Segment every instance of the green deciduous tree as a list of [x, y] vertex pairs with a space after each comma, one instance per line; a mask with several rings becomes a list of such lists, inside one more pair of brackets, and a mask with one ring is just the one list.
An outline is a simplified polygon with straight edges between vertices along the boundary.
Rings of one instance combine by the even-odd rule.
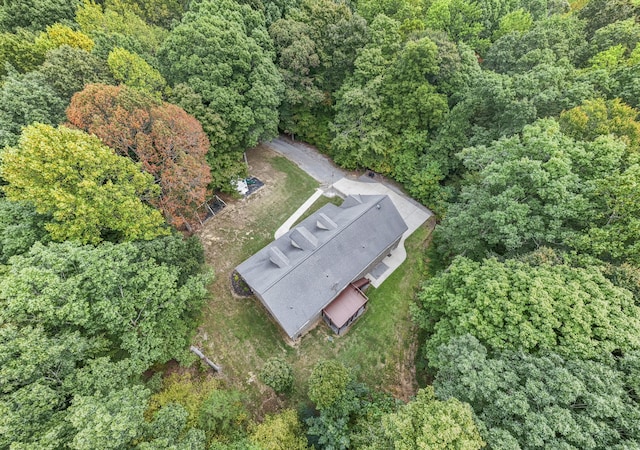
[[78, 450], [90, 450], [98, 448], [115, 450], [125, 447], [135, 439], [141, 436], [143, 429], [143, 414], [149, 394], [148, 390], [140, 385], [129, 387], [123, 387], [103, 395], [83, 396], [75, 396], [73, 403], [69, 408], [67, 418], [77, 431], [69, 447]]
[[368, 398], [369, 391], [365, 386], [354, 382], [351, 372], [341, 363], [335, 360], [329, 360], [316, 363], [308, 382], [308, 396], [319, 411], [319, 415], [305, 419], [308, 427], [307, 433], [311, 438], [311, 443], [317, 444], [322, 448], [328, 448], [343, 450], [350, 448], [352, 434], [361, 418], [365, 417], [371, 403]]
[[359, 0], [356, 2], [358, 12], [370, 22], [374, 21], [376, 17], [384, 15], [400, 22], [405, 22], [409, 23], [418, 20], [424, 16], [424, 12], [430, 3], [429, 1], [393, 0]]
[[452, 41], [456, 42], [460, 41], [464, 41], [476, 50], [480, 50], [489, 45], [488, 42], [480, 39], [480, 35], [484, 29], [482, 18], [483, 14], [482, 8], [475, 1], [459, 0], [434, 0], [430, 5], [425, 14], [425, 25], [431, 29], [445, 31]]
[[551, 351], [571, 358], [598, 359], [610, 357], [612, 353], [625, 352], [640, 349], [640, 339], [635, 331], [640, 324], [640, 310], [629, 291], [615, 286], [596, 267], [576, 268], [566, 265], [532, 265], [514, 260], [503, 262], [492, 259], [476, 262], [458, 256], [447, 271], [429, 281], [419, 295], [421, 308], [414, 311], [418, 323], [429, 335], [424, 352], [433, 368], [447, 364], [438, 354], [438, 347], [453, 337], [471, 333], [492, 350], [521, 350], [533, 353]]
[[16, 145], [23, 127], [35, 122], [56, 125], [63, 121], [66, 103], [47, 82], [46, 76], [38, 72], [33, 72], [25, 74], [18, 74], [13, 72], [5, 80], [0, 89], [0, 148], [9, 145]]
[[63, 46], [47, 53], [44, 63], [38, 69], [44, 76], [47, 82], [66, 103], [70, 101], [73, 94], [82, 90], [88, 84], [97, 83], [116, 84], [105, 61], [92, 54], [81, 49]]
[[89, 51], [93, 48], [94, 42], [86, 35], [67, 26], [55, 23], [44, 31], [37, 34], [21, 28], [15, 33], [4, 32], [0, 34], [0, 75], [5, 76], [7, 64], [22, 73], [31, 71], [37, 68], [44, 60], [47, 52], [63, 46], [78, 48]]
[[[314, 389], [319, 390], [323, 387], [328, 388], [328, 392], [314, 392], [314, 396], [321, 395], [320, 399], [323, 403], [328, 401], [332, 403], [322, 405], [318, 415], [306, 419], [307, 428], [310, 444], [323, 448], [341, 450], [352, 448], [389, 448], [385, 439], [380, 425], [383, 417], [394, 411], [397, 406], [398, 402], [389, 395], [371, 391], [365, 384], [354, 382], [351, 378], [350, 373], [344, 371], [345, 367], [335, 361], [329, 366], [326, 362], [317, 364], [312, 375], [316, 376], [314, 380]], [[345, 373], [348, 378], [346, 385], [342, 388]], [[317, 379], [320, 375], [324, 376], [322, 380]]]
[[582, 105], [563, 112], [560, 116], [559, 121], [562, 132], [577, 140], [585, 140], [592, 141], [603, 135], [612, 134], [626, 143], [630, 161], [636, 161], [637, 153], [640, 149], [640, 130], [639, 111], [625, 104], [619, 99], [607, 101], [603, 99], [586, 100]]
[[640, 230], [640, 209], [638, 205], [640, 199], [637, 187], [640, 180], [640, 165], [634, 164], [627, 169], [620, 173], [613, 174], [601, 180], [598, 184], [596, 193], [604, 201], [606, 206], [602, 209], [594, 222], [584, 234], [575, 237], [570, 244], [576, 248], [590, 253], [606, 260], [612, 260], [616, 262], [622, 262], [626, 260], [635, 264], [640, 264], [640, 242], [637, 237]]
[[166, 85], [166, 82], [158, 70], [149, 65], [143, 58], [120, 47], [116, 47], [108, 55], [107, 62], [115, 80], [120, 82], [132, 88], [140, 89], [155, 93], [159, 96]]
[[150, 63], [154, 63], [155, 54], [168, 33], [165, 29], [148, 24], [130, 9], [109, 7], [109, 1], [104, 8], [91, 0], [85, 0], [76, 13], [76, 20], [83, 32], [88, 35], [95, 41], [96, 45], [93, 52], [106, 59], [109, 52], [115, 47], [122, 47], [131, 52], [136, 53], [144, 58]]
[[388, 447], [396, 450], [427, 449], [448, 449], [473, 450], [481, 448], [485, 445], [475, 424], [472, 411], [468, 404], [465, 404], [454, 398], [442, 401], [436, 399], [433, 388], [429, 386], [418, 391], [416, 398], [400, 408], [398, 412], [385, 416], [382, 423], [388, 442]]
[[54, 128], [48, 125], [39, 124], [26, 127], [16, 148], [7, 148], [2, 155], [1, 175], [9, 184], [3, 188], [9, 200], [28, 202], [36, 206], [36, 211], [42, 214], [51, 214], [52, 218], [45, 226], [55, 241], [69, 239], [95, 243], [104, 239], [123, 240], [150, 239], [168, 233], [160, 213], [144, 203], [141, 199], [151, 199], [158, 195], [158, 188], [154, 185], [152, 176], [142, 172], [140, 166], [123, 157], [117, 155], [97, 138], [80, 131], [72, 130], [64, 127]]
[[80, 0], [6, 0], [0, 7], [0, 31], [14, 31], [19, 28], [27, 28], [33, 30], [43, 30], [47, 25], [51, 25], [57, 22], [68, 23], [72, 23], [76, 7], [80, 4]]
[[320, 411], [329, 407], [341, 398], [345, 393], [348, 385], [351, 380], [351, 375], [348, 369], [344, 365], [334, 360], [320, 361], [314, 368], [308, 382], [309, 386], [308, 394], [309, 398], [316, 406]]
[[640, 6], [633, 0], [591, 0], [578, 12], [578, 16], [586, 21], [586, 30], [590, 37], [598, 30], [606, 26], [615, 22], [631, 18], [636, 18], [640, 16]]
[[527, 67], [512, 75], [500, 74], [487, 70], [470, 72], [472, 81], [467, 89], [462, 89], [462, 95], [438, 129], [429, 146], [429, 153], [433, 156], [446, 175], [461, 175], [464, 171], [455, 155], [466, 147], [477, 145], [488, 145], [491, 141], [522, 132], [524, 127], [538, 118], [557, 115], [562, 111], [579, 105], [583, 100], [597, 95], [591, 80], [582, 77], [568, 61], [555, 61], [553, 55], [548, 52], [529, 56], [522, 64]]
[[487, 38], [495, 37], [496, 32], [502, 25], [504, 19], [509, 16], [514, 17], [513, 13], [519, 9], [524, 12], [531, 18], [531, 14], [523, 9], [522, 8], [524, 2], [520, 0], [477, 0], [477, 4], [480, 8], [482, 12], [482, 22], [483, 28], [482, 37]]
[[45, 31], [39, 34], [35, 41], [35, 44], [42, 49], [43, 53], [50, 50], [66, 45], [70, 47], [77, 48], [90, 52], [95, 44], [87, 35], [79, 31], [74, 30], [68, 26], [57, 23], [47, 27]]
[[278, 393], [286, 392], [290, 389], [293, 383], [293, 371], [291, 365], [287, 361], [280, 357], [273, 357], [268, 359], [259, 374], [261, 380], [268, 386]]
[[27, 204], [20, 202], [13, 202], [3, 197], [0, 200], [0, 264], [6, 264], [9, 258], [12, 256], [26, 252], [36, 242], [46, 242], [50, 239], [44, 227], [47, 217], [37, 213], [32, 205]]
[[556, 355], [533, 356], [522, 352], [505, 352], [490, 356], [486, 348], [468, 334], [441, 347], [439, 359], [445, 364], [440, 368], [434, 384], [437, 396], [442, 399], [454, 398], [470, 403], [476, 416], [482, 423], [480, 430], [490, 448], [510, 448], [533, 449], [544, 448], [619, 449], [636, 447], [640, 441], [640, 434], [636, 425], [640, 417], [640, 406], [637, 401], [637, 384], [633, 384], [639, 373], [637, 353], [627, 354], [617, 362], [611, 359], [603, 363], [598, 362], [564, 359]]
[[4, 76], [7, 74], [6, 65], [8, 64], [18, 71], [23, 73], [33, 70], [42, 63], [44, 57], [43, 48], [35, 44], [36, 34], [20, 28], [16, 33], [12, 33], [6, 32], [0, 33], [0, 76]]
[[61, 382], [72, 374], [80, 359], [90, 357], [101, 343], [97, 341], [92, 343], [75, 332], [61, 331], [51, 336], [40, 325], [34, 326], [24, 323], [16, 324], [3, 317], [3, 326], [0, 330], [0, 360], [2, 364], [0, 374], [4, 383], [0, 395], [0, 422], [3, 432], [0, 436], [0, 445], [5, 448], [17, 444], [30, 445], [42, 448], [59, 444], [68, 432], [68, 427], [64, 423], [60, 411], [66, 408], [66, 396], [62, 390]]
[[[185, 239], [179, 234], [172, 234], [172, 235], [155, 239], [150, 241], [137, 241], [133, 244], [148, 257], [152, 259], [158, 264], [174, 267], [178, 274], [178, 283], [181, 285], [187, 282], [188, 279], [199, 274], [204, 263], [204, 253], [201, 241], [195, 236]], [[199, 311], [193, 310], [190, 317], [196, 318], [199, 314]]]
[[513, 32], [524, 33], [529, 31], [533, 24], [533, 19], [528, 11], [522, 9], [518, 9], [502, 17], [499, 22], [499, 26], [493, 35], [493, 39], [496, 40], [503, 36]]
[[624, 65], [624, 58], [625, 50], [624, 45], [618, 44], [600, 52], [594, 55], [588, 62], [589, 68], [596, 71], [599, 70], [603, 70], [609, 72], [613, 71]]
[[527, 33], [512, 33], [504, 35], [493, 44], [484, 57], [484, 67], [505, 73], [511, 73], [525, 70], [531, 66], [531, 60], [538, 64], [543, 57], [558, 61], [565, 58], [575, 63], [582, 60], [588, 48], [583, 22], [571, 15], [555, 15], [536, 23]]
[[593, 55], [617, 45], [622, 45], [625, 50], [625, 56], [629, 56], [640, 40], [640, 27], [635, 18], [629, 18], [627, 19], [614, 22], [601, 28], [596, 31], [590, 43], [591, 49], [589, 54]]
[[168, 81], [174, 84], [186, 82], [200, 98], [202, 109], [190, 109], [185, 102], [178, 102], [203, 123], [213, 146], [217, 151], [235, 154], [238, 160], [242, 152], [262, 141], [276, 136], [278, 119], [277, 108], [281, 101], [282, 87], [281, 78], [272, 60], [272, 45], [264, 24], [264, 16], [246, 5], [240, 5], [232, 0], [218, 2], [205, 0], [192, 4], [189, 12], [184, 15], [180, 24], [173, 29], [159, 51], [162, 70]]
[[268, 415], [263, 422], [256, 426], [250, 437], [251, 441], [264, 450], [306, 450], [309, 448], [299, 418], [294, 410], [289, 409], [274, 415]]
[[179, 20], [189, 4], [188, 0], [108, 0], [104, 3], [110, 8], [125, 14], [129, 11], [134, 13], [149, 23], [166, 28], [170, 28], [173, 24]]
[[202, 407], [203, 402], [215, 390], [220, 388], [220, 383], [215, 379], [203, 379], [193, 378], [189, 373], [180, 375], [174, 373], [163, 380], [162, 390], [151, 397], [148, 408], [145, 414], [147, 419], [151, 419], [160, 411], [172, 405], [180, 405], [187, 413], [185, 425], [188, 428], [194, 428], [198, 423], [199, 413]]
[[236, 440], [244, 435], [248, 414], [245, 407], [242, 402], [243, 396], [239, 391], [233, 390], [214, 390], [203, 400], [199, 413], [199, 426], [211, 437], [215, 437], [221, 440]]
[[187, 448], [191, 450], [206, 450], [206, 436], [203, 430], [195, 428], [186, 428], [188, 414], [184, 407], [179, 404], [171, 403], [158, 411], [154, 416], [153, 421], [146, 423], [144, 434], [144, 442], [140, 443], [136, 448], [139, 450], [155, 450], [171, 448]]

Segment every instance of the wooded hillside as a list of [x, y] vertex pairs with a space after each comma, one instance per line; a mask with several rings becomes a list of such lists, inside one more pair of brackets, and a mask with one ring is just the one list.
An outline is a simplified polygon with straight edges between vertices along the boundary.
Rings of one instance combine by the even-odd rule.
[[[0, 6], [0, 448], [13, 449], [467, 449], [622, 449], [640, 447], [640, 15], [639, 0], [6, 0]], [[208, 288], [217, 264], [206, 260], [197, 233], [204, 217], [200, 206], [215, 193], [233, 193], [232, 182], [249, 174], [242, 153], [281, 134], [313, 145], [346, 170], [374, 171], [397, 182], [414, 198], [435, 212], [438, 222], [429, 249], [412, 260], [422, 285], [410, 287], [414, 328], [404, 326], [421, 349], [414, 368], [421, 387], [407, 404], [359, 376], [359, 369], [328, 358], [308, 372], [296, 373], [285, 356], [273, 356], [244, 379], [229, 380], [200, 369], [189, 348], [209, 298], [218, 294]], [[253, 409], [254, 395], [275, 396], [279, 406], [266, 412]], [[258, 394], [237, 387], [261, 382]]]

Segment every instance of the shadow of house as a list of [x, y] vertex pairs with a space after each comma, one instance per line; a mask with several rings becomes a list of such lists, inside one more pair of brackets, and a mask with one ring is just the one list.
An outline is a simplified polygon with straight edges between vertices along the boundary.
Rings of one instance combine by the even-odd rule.
[[296, 340], [316, 324], [322, 316], [335, 331], [342, 334], [355, 319], [361, 315], [366, 307], [366, 297], [354, 283], [366, 276], [371, 277], [382, 260], [397, 247], [407, 226], [390, 198], [385, 195], [357, 195], [347, 197], [341, 207], [329, 203], [298, 225], [239, 265], [236, 269], [239, 274], [290, 338]]

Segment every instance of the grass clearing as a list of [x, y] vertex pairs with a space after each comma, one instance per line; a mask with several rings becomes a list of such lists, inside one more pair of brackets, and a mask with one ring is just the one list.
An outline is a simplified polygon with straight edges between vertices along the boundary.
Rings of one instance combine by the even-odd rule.
[[[246, 200], [231, 201], [222, 213], [208, 221], [200, 234], [207, 261], [215, 271], [216, 277], [210, 288], [211, 298], [203, 312], [203, 320], [195, 340], [207, 356], [223, 367], [222, 377], [228, 385], [246, 392], [249, 400], [249, 407], [258, 417], [286, 406], [296, 405], [306, 400], [306, 381], [314, 365], [320, 360], [336, 358], [353, 368], [357, 377], [373, 387], [389, 391], [401, 398], [406, 398], [415, 392], [414, 358], [416, 345], [415, 332], [409, 318], [408, 308], [422, 275], [423, 245], [429, 233], [428, 228], [421, 228], [406, 241], [408, 260], [377, 290], [369, 289], [369, 309], [345, 336], [337, 337], [322, 322], [295, 346], [288, 345], [283, 334], [258, 300], [251, 298], [237, 298], [231, 292], [230, 277], [235, 266], [272, 241], [274, 231], [318, 188], [318, 183], [292, 163], [265, 148], [258, 148], [248, 153], [252, 174], [265, 182], [265, 186]], [[278, 397], [256, 378], [266, 359], [273, 356], [282, 356], [294, 366], [294, 390], [288, 398]], [[330, 202], [336, 203], [341, 200], [322, 197], [311, 206], [311, 212]]]
[[336, 358], [352, 369], [359, 380], [365, 382], [371, 387], [388, 391], [400, 398], [408, 399], [416, 391], [414, 367], [416, 343], [415, 337], [417, 332], [410, 318], [409, 307], [424, 275], [424, 245], [430, 233], [430, 228], [422, 226], [404, 242], [408, 258], [378, 289], [370, 288], [367, 292], [369, 299], [368, 310], [354, 325], [347, 334], [341, 337], [335, 336], [323, 323], [302, 339], [297, 354], [299, 360], [291, 362], [296, 369], [296, 392], [306, 391], [306, 381], [315, 362], [324, 359]]

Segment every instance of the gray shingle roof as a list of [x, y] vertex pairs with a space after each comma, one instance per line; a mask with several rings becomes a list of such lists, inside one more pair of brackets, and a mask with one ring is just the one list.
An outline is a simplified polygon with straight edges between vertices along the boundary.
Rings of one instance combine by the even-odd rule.
[[351, 282], [408, 229], [389, 196], [383, 195], [349, 196], [340, 207], [330, 204], [326, 205], [288, 232], [239, 265], [236, 269], [253, 291], [262, 297], [263, 302], [288, 335], [293, 338]]

